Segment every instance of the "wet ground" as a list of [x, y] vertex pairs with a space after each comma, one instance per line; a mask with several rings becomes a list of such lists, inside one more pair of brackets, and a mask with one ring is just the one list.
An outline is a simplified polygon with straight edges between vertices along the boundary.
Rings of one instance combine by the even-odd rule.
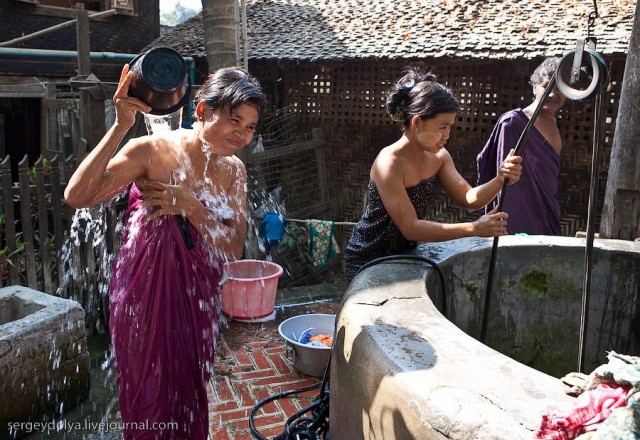
[[[319, 383], [321, 379], [304, 375], [293, 368], [286, 354], [285, 340], [277, 332], [278, 325], [287, 318], [308, 313], [337, 313], [340, 299], [347, 287], [347, 282], [340, 281], [329, 283], [278, 290], [274, 319], [266, 322], [250, 323], [231, 321], [221, 332], [215, 368], [215, 377], [211, 380], [210, 399], [210, 438], [217, 440], [249, 440], [254, 438], [249, 429], [248, 417], [256, 403], [264, 398], [281, 392]], [[107, 353], [108, 343], [106, 335], [99, 335], [91, 338], [89, 343], [92, 362], [92, 375], [90, 397], [78, 407], [72, 410], [48, 432], [32, 434], [24, 438], [30, 440], [50, 439], [67, 440], [121, 439], [120, 421], [114, 377], [110, 368]], [[254, 422], [261, 435], [272, 437], [282, 432], [286, 419], [318, 395], [316, 390], [267, 404], [256, 416]]]

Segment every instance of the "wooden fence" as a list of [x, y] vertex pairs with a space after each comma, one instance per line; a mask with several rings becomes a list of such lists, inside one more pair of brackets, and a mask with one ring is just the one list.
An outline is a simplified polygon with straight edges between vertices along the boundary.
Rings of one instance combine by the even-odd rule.
[[[106, 285], [113, 255], [117, 245], [117, 238], [114, 232], [114, 214], [108, 206], [84, 211], [84, 217], [64, 203], [63, 192], [69, 177], [75, 166], [75, 159], [70, 157], [62, 162], [57, 156], [49, 160], [41, 157], [31, 166], [26, 155], [12, 172], [11, 160], [7, 155], [0, 164], [0, 277], [2, 286], [22, 285], [54, 295], [73, 299], [79, 302], [87, 312], [87, 321], [89, 328], [107, 327], [108, 323]], [[89, 215], [102, 216], [99, 222], [88, 222]]]

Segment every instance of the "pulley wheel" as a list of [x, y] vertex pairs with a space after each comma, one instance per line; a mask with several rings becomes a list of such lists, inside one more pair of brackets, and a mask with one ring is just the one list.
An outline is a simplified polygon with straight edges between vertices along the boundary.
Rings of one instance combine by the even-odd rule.
[[556, 78], [556, 84], [559, 92], [569, 99], [577, 101], [587, 100], [596, 95], [607, 82], [608, 74], [607, 65], [601, 56], [597, 53], [591, 50], [585, 49], [582, 54], [582, 60], [577, 78], [572, 84], [571, 77], [574, 59], [575, 51], [570, 52], [564, 55], [560, 62]]

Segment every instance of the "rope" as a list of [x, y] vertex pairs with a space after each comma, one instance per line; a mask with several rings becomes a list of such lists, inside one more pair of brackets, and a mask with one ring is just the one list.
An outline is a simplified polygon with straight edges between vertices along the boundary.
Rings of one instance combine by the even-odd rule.
[[[332, 224], [339, 226], [354, 226], [358, 223], [354, 222], [348, 222], [336, 221]], [[285, 220], [286, 222], [303, 223], [307, 223], [308, 220], [298, 219], [294, 219], [286, 218]]]

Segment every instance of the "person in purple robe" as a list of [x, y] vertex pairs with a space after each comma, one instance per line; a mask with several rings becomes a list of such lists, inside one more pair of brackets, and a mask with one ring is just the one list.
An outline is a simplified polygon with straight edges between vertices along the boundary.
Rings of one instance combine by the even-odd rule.
[[134, 124], [137, 112], [148, 112], [152, 109], [139, 99], [127, 96], [133, 74], [125, 64], [114, 98], [117, 119], [100, 142], [79, 165], [65, 189], [65, 202], [76, 209], [110, 201], [126, 187], [130, 187], [121, 248], [115, 260], [110, 281], [110, 335], [115, 357], [124, 439], [207, 439], [209, 430], [207, 384], [212, 372], [220, 311], [220, 283], [223, 262], [241, 257], [246, 233], [246, 172], [243, 163], [234, 154], [252, 139], [265, 98], [257, 81], [242, 69], [234, 67], [221, 69], [209, 77], [196, 94], [195, 115], [197, 119], [192, 130], [163, 131], [132, 139], [118, 150], [123, 137]]
[[509, 154], [498, 167], [498, 172], [486, 183], [473, 187], [460, 175], [446, 146], [460, 104], [451, 90], [436, 81], [436, 76], [416, 66], [408, 68], [392, 87], [387, 97], [386, 108], [392, 119], [401, 125], [402, 133], [399, 139], [379, 152], [370, 170], [367, 203], [364, 214], [354, 228], [345, 251], [346, 278], [351, 279], [368, 263], [381, 257], [402, 253], [416, 246], [418, 242], [438, 242], [470, 236], [492, 237], [506, 234], [507, 213], [491, 211], [472, 222], [442, 223], [428, 219], [428, 214], [434, 208], [440, 187], [460, 206], [469, 209], [480, 209], [492, 200], [500, 190], [505, 179], [512, 183], [518, 181], [522, 168], [522, 157]]
[[[556, 119], [557, 112], [564, 105], [566, 98], [554, 87], [543, 106], [536, 120], [519, 152], [526, 164], [518, 184], [508, 187], [504, 198], [503, 211], [509, 214], [507, 230], [510, 234], [523, 233], [538, 235], [561, 235], [560, 210], [557, 198], [558, 182], [562, 142]], [[560, 60], [559, 56], [545, 59], [535, 70], [530, 79], [535, 99], [528, 107], [511, 110], [500, 116], [486, 144], [477, 157], [478, 184], [483, 184], [496, 176], [498, 166], [515, 145], [538, 105], [551, 78], [558, 67]], [[493, 209], [498, 203], [497, 196], [485, 209]]]

